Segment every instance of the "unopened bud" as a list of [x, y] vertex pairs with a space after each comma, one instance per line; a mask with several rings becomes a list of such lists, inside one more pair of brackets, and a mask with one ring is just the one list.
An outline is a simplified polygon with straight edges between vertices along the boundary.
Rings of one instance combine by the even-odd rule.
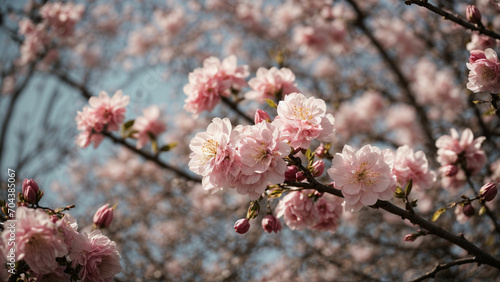
[[296, 179], [296, 173], [300, 171], [299, 170], [296, 166], [292, 165], [290, 166], [288, 166], [286, 171], [285, 172], [285, 181], [295, 181]]
[[466, 17], [469, 22], [479, 24], [481, 23], [481, 14], [478, 8], [474, 5], [468, 5], [466, 9]]
[[470, 204], [466, 204], [463, 206], [463, 210], [462, 210], [464, 215], [468, 217], [470, 217], [474, 215], [475, 211], [475, 210], [471, 204], [469, 203]]
[[447, 165], [440, 167], [439, 171], [440, 171], [442, 175], [448, 177], [452, 177], [456, 175], [458, 173], [459, 169], [456, 165], [453, 165], [449, 164], [451, 165]]
[[278, 219], [274, 216], [270, 214], [264, 217], [262, 221], [262, 226], [265, 232], [270, 233], [274, 232], [277, 233], [279, 232], [277, 231], [281, 231], [282, 228], [280, 220]]
[[235, 232], [239, 233], [240, 234], [244, 234], [249, 230], [250, 226], [250, 225], [249, 221], [245, 218], [244, 218], [237, 221], [236, 222], [234, 226]]
[[99, 208], [96, 212], [93, 218], [93, 222], [97, 227], [102, 228], [107, 228], [110, 224], [112, 222], [113, 216], [113, 207], [109, 207], [109, 204], [105, 204], [105, 205]]
[[408, 242], [412, 242], [415, 241], [418, 236], [415, 234], [408, 234], [404, 237], [404, 241]]
[[324, 157], [326, 152], [325, 153], [325, 148], [323, 144], [321, 142], [320, 147], [319, 145], [315, 151], [315, 156], [319, 157], [317, 158], [322, 158]]
[[495, 197], [497, 193], [497, 188], [495, 183], [488, 183], [484, 185], [481, 188], [479, 192], [482, 199], [487, 202], [492, 201]]
[[29, 204], [33, 204], [37, 202], [37, 197], [39, 190], [39, 188], [36, 182], [32, 179], [24, 179], [23, 182], [22, 187], [22, 191], [24, 198]]
[[255, 114], [254, 120], [255, 124], [257, 124], [264, 121], [269, 122], [271, 122], [271, 119], [269, 115], [264, 111], [258, 108]]
[[325, 164], [323, 160], [318, 160], [312, 164], [312, 169], [313, 167], [312, 174], [314, 177], [318, 177], [322, 175], [324, 172], [325, 168]]

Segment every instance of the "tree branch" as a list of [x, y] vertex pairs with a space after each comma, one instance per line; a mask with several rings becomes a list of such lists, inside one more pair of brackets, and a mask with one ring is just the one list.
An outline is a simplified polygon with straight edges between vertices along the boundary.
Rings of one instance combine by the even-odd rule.
[[405, 4], [408, 5], [415, 4], [419, 6], [424, 7], [433, 12], [442, 16], [446, 19], [454, 22], [462, 26], [467, 29], [474, 31], [478, 31], [481, 34], [500, 40], [500, 34], [497, 33], [491, 30], [486, 29], [483, 25], [476, 25], [464, 20], [459, 17], [449, 13], [440, 8], [433, 5], [429, 3], [425, 0], [404, 0]]
[[449, 263], [439, 264], [435, 266], [432, 270], [421, 276], [411, 281], [412, 282], [417, 282], [422, 281], [429, 278], [434, 278], [437, 272], [450, 268], [454, 266], [459, 265], [471, 263], [478, 262], [477, 258], [473, 257], [469, 257], [471, 258], [467, 258], [459, 259]]

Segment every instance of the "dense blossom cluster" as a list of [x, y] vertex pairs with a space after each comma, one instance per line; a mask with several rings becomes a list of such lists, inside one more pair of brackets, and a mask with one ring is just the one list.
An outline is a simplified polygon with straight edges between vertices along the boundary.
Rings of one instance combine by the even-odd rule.
[[122, 91], [119, 90], [110, 98], [106, 92], [102, 91], [100, 92], [98, 97], [91, 97], [89, 100], [89, 106], [84, 106], [83, 111], [79, 111], [75, 119], [77, 124], [77, 129], [82, 131], [77, 138], [76, 142], [80, 147], [85, 148], [91, 143], [97, 148], [103, 139], [102, 131], [118, 131], [120, 124], [124, 121], [125, 117], [126, 107], [129, 103], [129, 96], [123, 96]]
[[469, 175], [477, 174], [484, 166], [486, 162], [486, 153], [481, 149], [481, 145], [485, 138], [484, 136], [474, 139], [473, 131], [468, 128], [463, 131], [460, 139], [457, 130], [451, 128], [451, 135], [443, 135], [436, 141], [437, 153], [438, 155], [437, 160], [441, 165], [440, 170], [443, 176], [442, 183], [445, 188], [459, 188], [464, 179], [463, 171], [461, 170], [465, 169]]
[[[49, 216], [44, 210], [25, 207], [18, 207], [16, 214], [16, 242], [17, 246], [16, 253], [16, 261], [23, 260], [29, 267], [31, 276], [35, 277], [41, 281], [70, 281], [70, 276], [65, 267], [59, 264], [55, 259], [68, 258], [71, 262], [71, 266], [73, 270], [79, 269], [78, 276], [84, 282], [97, 281], [108, 281], [121, 271], [120, 256], [117, 250], [116, 244], [98, 230], [93, 231], [89, 234], [77, 232], [78, 226], [75, 219], [68, 213], [60, 219], [56, 216]], [[2, 237], [4, 245], [8, 242], [10, 232], [4, 230]], [[2, 257], [6, 258], [6, 253], [2, 253]]]
[[237, 58], [233, 55], [221, 61], [215, 57], [210, 57], [204, 60], [203, 64], [203, 68], [197, 68], [189, 74], [189, 84], [184, 86], [184, 92], [188, 97], [185, 101], [185, 110], [196, 115], [204, 111], [212, 111], [219, 101], [221, 96], [228, 97], [233, 90], [239, 90], [247, 85], [245, 78], [249, 75], [248, 66], [237, 66]]

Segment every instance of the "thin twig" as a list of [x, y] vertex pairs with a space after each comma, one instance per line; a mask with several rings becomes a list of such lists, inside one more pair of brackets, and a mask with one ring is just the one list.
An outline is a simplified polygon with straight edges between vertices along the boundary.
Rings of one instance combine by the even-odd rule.
[[431, 4], [424, 0], [405, 0], [404, 2], [408, 5], [415, 4], [419, 6], [424, 7], [433, 12], [442, 16], [446, 19], [454, 22], [462, 26], [467, 29], [474, 31], [478, 31], [481, 34], [500, 40], [500, 34], [497, 33], [491, 30], [486, 29], [483, 25], [476, 25], [464, 20], [459, 17], [447, 12], [442, 9]]
[[436, 265], [432, 270], [421, 276], [411, 281], [412, 282], [417, 282], [422, 281], [429, 278], [434, 278], [437, 272], [450, 268], [457, 265], [467, 264], [471, 263], [478, 262], [477, 258], [475, 257], [471, 257], [469, 258], [465, 258], [459, 259], [449, 263], [445, 263]]

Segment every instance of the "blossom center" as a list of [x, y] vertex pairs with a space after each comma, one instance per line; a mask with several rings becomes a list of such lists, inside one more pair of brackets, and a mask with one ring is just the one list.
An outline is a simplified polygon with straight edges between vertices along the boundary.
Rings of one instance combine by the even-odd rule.
[[371, 163], [367, 162], [363, 162], [355, 171], [354, 169], [350, 182], [349, 180], [349, 184], [355, 184], [353, 183], [368, 185], [372, 185], [376, 182], [374, 178], [375, 178], [381, 174], [377, 172], [374, 172], [366, 167]]
[[309, 108], [294, 106], [293, 109], [294, 116], [299, 119], [306, 120], [308, 120], [312, 119], [312, 116]]
[[203, 163], [204, 163], [210, 159], [215, 157], [217, 154], [217, 150], [219, 143], [212, 139], [208, 139], [204, 144], [203, 143], [202, 150], [204, 157]]

